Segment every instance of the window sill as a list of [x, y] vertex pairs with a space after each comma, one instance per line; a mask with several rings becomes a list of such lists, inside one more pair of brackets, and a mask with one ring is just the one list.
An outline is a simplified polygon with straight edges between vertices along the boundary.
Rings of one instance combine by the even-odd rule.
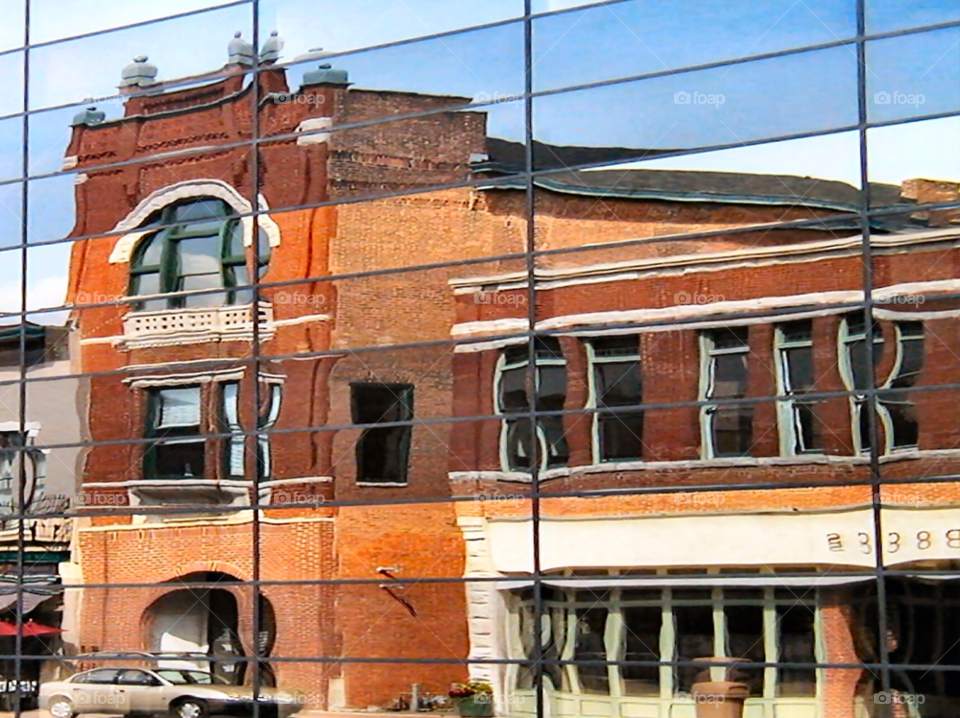
[[[208, 506], [212, 507], [216, 506], [245, 507], [250, 505], [249, 491], [253, 482], [232, 480], [213, 480], [198, 478], [167, 479], [147, 479], [127, 483], [129, 507], [177, 507], [184, 506], [195, 507], [201, 510]], [[164, 519], [176, 519], [176, 516], [164, 517]]]
[[354, 483], [358, 487], [385, 488], [406, 488], [409, 484], [406, 482], [384, 482], [362, 481], [358, 481]]
[[[129, 312], [123, 319], [123, 336], [119, 343], [119, 349], [131, 349], [186, 344], [228, 341], [253, 342], [254, 327], [252, 317], [252, 304], [228, 306]], [[264, 341], [272, 338], [275, 332], [272, 305], [262, 301], [258, 307], [259, 323], [259, 340]]]
[[[687, 469], [710, 469], [810, 465], [831, 465], [864, 466], [870, 463], [870, 455], [850, 456], [811, 453], [793, 456], [753, 457], [735, 457], [674, 461], [641, 461], [609, 462], [551, 469], [539, 472], [538, 479], [543, 481], [560, 478], [577, 478], [585, 475]], [[457, 482], [475, 480], [531, 483], [531, 474], [523, 472], [496, 470], [447, 472], [449, 480]], [[880, 464], [909, 460], [932, 459], [960, 459], [960, 449], [900, 449], [879, 458]]]
[[[585, 475], [611, 473], [689, 469], [735, 468], [742, 467], [766, 467], [821, 464], [828, 465], [864, 465], [869, 463], [864, 457], [828, 455], [813, 455], [773, 457], [739, 457], [670, 461], [637, 461], [609, 462], [551, 469], [539, 472], [538, 477], [540, 481], [561, 478], [577, 478]], [[450, 481], [485, 480], [531, 483], [531, 473], [512, 471], [462, 471], [447, 473]]]

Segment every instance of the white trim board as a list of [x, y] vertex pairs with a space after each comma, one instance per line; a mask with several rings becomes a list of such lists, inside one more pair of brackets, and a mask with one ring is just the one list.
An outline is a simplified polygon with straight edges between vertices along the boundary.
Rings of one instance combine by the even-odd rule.
[[[183, 181], [158, 189], [145, 198], [113, 228], [112, 232], [128, 232], [117, 239], [108, 260], [110, 264], [129, 263], [138, 242], [147, 232], [136, 230], [151, 214], [179, 200], [203, 197], [213, 197], [224, 201], [239, 214], [244, 215], [241, 219], [244, 230], [244, 245], [250, 247], [253, 242], [253, 208], [251, 203], [233, 187], [222, 180], [210, 178]], [[269, 215], [258, 215], [257, 224], [266, 234], [271, 247], [279, 246], [281, 238], [279, 227]], [[267, 211], [269, 208], [264, 197], [259, 195], [257, 211]]]
[[[616, 275], [616, 279], [629, 279], [644, 276], [666, 276], [703, 271], [725, 271], [738, 266], [763, 266], [773, 264], [802, 262], [848, 256], [853, 252], [859, 253], [863, 237], [856, 235], [850, 237], [789, 245], [697, 254], [685, 254], [561, 268], [537, 268], [534, 275], [545, 283], [539, 288], [554, 288], [583, 283], [589, 278], [594, 282], [605, 275]], [[923, 252], [929, 244], [952, 243], [960, 238], [960, 229], [950, 229], [889, 235], [872, 235], [870, 241], [875, 254], [883, 254], [884, 250], [902, 252], [909, 247]], [[447, 281], [456, 294], [468, 294], [480, 291], [490, 291], [491, 286], [504, 285], [504, 289], [526, 287], [527, 272], [521, 271], [483, 277], [454, 278]], [[682, 241], [697, 240], [686, 235], [679, 234], [648, 238], [660, 244], [671, 240]], [[616, 249], [616, 244], [601, 248], [586, 244], [580, 248], [586, 251], [601, 249]]]

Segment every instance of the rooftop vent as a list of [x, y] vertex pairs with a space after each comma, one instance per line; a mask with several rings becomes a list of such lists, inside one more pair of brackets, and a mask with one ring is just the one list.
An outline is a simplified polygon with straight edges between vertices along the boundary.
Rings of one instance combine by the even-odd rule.
[[251, 66], [255, 64], [256, 55], [253, 46], [242, 38], [242, 33], [238, 30], [234, 35], [234, 39], [228, 44], [229, 64], [237, 64]]
[[346, 70], [335, 69], [328, 63], [320, 64], [318, 69], [304, 73], [303, 80], [303, 85], [326, 84], [336, 84], [345, 85], [349, 84], [348, 79], [348, 74]]
[[264, 63], [274, 63], [279, 59], [280, 53], [284, 45], [284, 41], [278, 37], [278, 31], [272, 31], [269, 38], [264, 44], [260, 54], [260, 61]]
[[145, 87], [155, 84], [158, 71], [157, 67], [148, 62], [148, 56], [142, 55], [134, 58], [132, 63], [123, 68], [120, 88]]
[[105, 112], [97, 110], [96, 106], [91, 105], [84, 110], [74, 116], [72, 123], [73, 126], [82, 125], [88, 125], [99, 124], [105, 120]]

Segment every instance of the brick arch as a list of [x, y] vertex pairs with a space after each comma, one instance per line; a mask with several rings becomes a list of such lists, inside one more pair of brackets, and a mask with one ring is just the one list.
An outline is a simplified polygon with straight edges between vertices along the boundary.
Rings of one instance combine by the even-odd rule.
[[196, 573], [209, 572], [214, 572], [221, 573], [233, 576], [238, 581], [251, 581], [252, 577], [235, 565], [224, 561], [212, 560], [214, 561], [196, 561], [181, 565], [167, 574], [165, 578], [160, 579], [161, 582], [173, 581], [181, 577]]
[[[129, 262], [138, 243], [146, 233], [137, 229], [152, 213], [181, 200], [211, 197], [222, 200], [242, 216], [241, 221], [244, 229], [243, 240], [245, 246], [253, 246], [253, 205], [232, 186], [222, 180], [210, 178], [188, 180], [169, 185], [155, 191], [143, 200], [113, 228], [114, 232], [123, 231], [127, 232], [116, 240], [108, 260], [112, 264], [123, 264]], [[266, 235], [271, 248], [280, 245], [280, 228], [268, 214], [258, 216], [258, 225]], [[258, 198], [257, 211], [265, 211], [269, 209], [265, 199], [261, 194]]]
[[[171, 573], [168, 578], [163, 579], [163, 585], [151, 587], [140, 603], [139, 622], [141, 651], [150, 651], [152, 643], [152, 609], [162, 598], [177, 591], [189, 589], [190, 583], [179, 583], [175, 580], [195, 573], [216, 572], [228, 575], [238, 582], [250, 580], [245, 574], [233, 565], [220, 561], [190, 562]], [[219, 588], [232, 594], [237, 603], [238, 620], [237, 631], [245, 650], [254, 645], [251, 594], [241, 586], [232, 586], [226, 585]]]

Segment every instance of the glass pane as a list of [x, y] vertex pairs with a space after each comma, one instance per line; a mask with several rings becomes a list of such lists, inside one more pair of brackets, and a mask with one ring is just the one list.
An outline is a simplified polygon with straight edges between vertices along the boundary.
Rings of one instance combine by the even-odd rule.
[[[777, 606], [777, 622], [780, 632], [780, 652], [779, 661], [786, 664], [795, 663], [816, 663], [814, 630], [815, 608], [809, 605], [798, 604], [787, 606]], [[816, 696], [816, 670], [811, 668], [792, 668], [787, 667], [778, 669], [777, 696]]]
[[601, 460], [630, 459], [637, 459], [642, 457], [643, 453], [642, 433], [643, 427], [643, 413], [620, 413], [610, 416], [601, 414], [598, 419], [601, 442]]
[[639, 404], [641, 400], [641, 381], [640, 364], [637, 360], [632, 362], [603, 363], [595, 365], [594, 370], [597, 384], [598, 406], [626, 406]]
[[529, 406], [525, 390], [527, 373], [526, 367], [519, 367], [512, 369], [507, 369], [501, 373], [500, 384], [500, 412], [529, 411]]
[[[607, 661], [607, 653], [604, 640], [608, 611], [605, 607], [596, 607], [577, 610], [577, 628], [573, 659], [577, 661]], [[580, 665], [576, 668], [582, 692], [592, 694], [609, 694], [609, 681], [607, 664], [602, 663], [588, 665]]]
[[710, 398], [744, 398], [747, 390], [748, 373], [748, 357], [746, 353], [716, 355], [713, 357], [714, 367], [714, 387]]
[[209, 199], [181, 204], [174, 209], [174, 216], [170, 219], [170, 223], [178, 223], [199, 222], [203, 220], [218, 219], [225, 217], [230, 213], [225, 203], [219, 200]]
[[159, 234], [154, 236], [142, 239], [142, 246], [137, 248], [138, 254], [138, 266], [143, 267], [159, 266], [161, 262], [162, 254], [164, 243]]
[[200, 422], [200, 389], [196, 387], [177, 389], [166, 389], [158, 392], [159, 412], [159, 419], [157, 428], [162, 428], [192, 426], [198, 426]]
[[[706, 658], [713, 657], [715, 653], [713, 639], [714, 631], [712, 606], [675, 606], [673, 610], [676, 627], [676, 648], [678, 661], [691, 661], [697, 658]], [[674, 691], [690, 692], [693, 684], [697, 679], [698, 674], [706, 669], [695, 666], [680, 666], [676, 669]]]
[[[648, 158], [655, 154], [706, 148], [735, 147], [756, 141], [854, 126], [857, 122], [856, 57], [843, 47], [695, 72], [685, 73], [538, 97], [533, 100], [535, 139], [542, 143], [535, 156], [536, 168], [566, 170], [578, 165], [609, 163], [615, 147], [620, 160]], [[580, 153], [554, 153], [554, 147], [594, 150], [593, 159]]]
[[957, 68], [960, 61], [960, 27], [953, 28], [868, 42], [866, 48], [867, 70], [867, 111], [869, 122], [879, 122], [955, 112], [960, 108], [960, 96], [957, 92]]
[[[674, 7], [655, 0], [634, 0], [630, 2], [613, 3], [536, 19], [533, 26], [536, 91], [582, 84], [726, 60], [734, 60], [793, 47], [829, 42], [856, 34], [855, 3], [830, 0], [816, 0], [802, 4], [781, 0], [752, 4], [740, 4], [711, 0], [699, 4], [696, 13], [676, 12]], [[534, 4], [552, 10], [580, 3], [551, 1]]]
[[559, 416], [553, 417], [538, 417], [537, 422], [538, 430], [543, 434], [548, 453], [547, 462], [548, 467], [562, 466], [566, 465], [569, 457], [569, 451], [564, 432], [563, 418]]
[[531, 422], [528, 418], [506, 421], [506, 451], [510, 469], [521, 470], [530, 470], [535, 460], [534, 456], [539, 457], [539, 442], [532, 441]]
[[[755, 662], [764, 662], [765, 656], [763, 617], [763, 608], [758, 599], [758, 606], [726, 606], [724, 610], [726, 619], [727, 641], [727, 652], [730, 657], [740, 658]], [[740, 671], [741, 677], [749, 686], [751, 695], [761, 695], [763, 687], [763, 671], [743, 666]]]
[[865, 0], [867, 30], [868, 34], [877, 34], [905, 28], [913, 28], [953, 21], [960, 18], [960, 6], [952, 3], [926, 2], [916, 2], [916, 0]]
[[713, 426], [714, 454], [718, 456], [740, 456], [749, 454], [752, 446], [753, 420], [753, 407], [722, 407], [713, 411], [712, 416]]
[[[659, 605], [650, 607], [635, 607], [622, 609], [625, 636], [624, 661], [660, 661], [660, 635], [662, 624], [662, 609]], [[659, 665], [635, 666], [623, 665], [620, 670], [624, 695], [659, 696]]]
[[813, 351], [812, 347], [787, 348], [783, 350], [788, 369], [788, 389], [796, 393], [802, 393], [812, 388], [814, 383]]
[[182, 442], [170, 443], [172, 442], [159, 443], [153, 447], [153, 451], [155, 455], [155, 475], [160, 478], [186, 478], [191, 477], [204, 478], [204, 467], [205, 445], [201, 439], [200, 441]]
[[[85, 103], [83, 98], [101, 98], [103, 105], [119, 106], [118, 91], [122, 70], [136, 57], [146, 54], [157, 70], [155, 80], [162, 81], [221, 71], [228, 58], [228, 47], [233, 31], [241, 31], [245, 38], [251, 38], [251, 10], [245, 3], [193, 15], [34, 48], [30, 54], [30, 109], [46, 108], [71, 103]], [[42, 0], [44, 12], [31, 12], [31, 28], [35, 17], [48, 26], [38, 37], [54, 35], [69, 36], [88, 28], [105, 29], [123, 18], [165, 15], [169, 6], [138, 3], [117, 7], [119, 14], [90, 11], [89, 5], [79, 0], [66, 0], [64, 11], [59, 11], [58, 0]], [[192, 0], [175, 0], [169, 5], [195, 8], [200, 4]], [[78, 67], [85, 68], [81, 73], [68, 71]], [[71, 113], [81, 111], [81, 106], [72, 108]]]
[[220, 272], [221, 245], [219, 235], [207, 236], [181, 240], [176, 243], [179, 255], [180, 265], [180, 273], [184, 275], [193, 274], [200, 274]]
[[537, 400], [537, 410], [554, 411], [562, 410], [566, 395], [566, 369], [564, 365], [542, 365], [538, 364], [539, 382]]

